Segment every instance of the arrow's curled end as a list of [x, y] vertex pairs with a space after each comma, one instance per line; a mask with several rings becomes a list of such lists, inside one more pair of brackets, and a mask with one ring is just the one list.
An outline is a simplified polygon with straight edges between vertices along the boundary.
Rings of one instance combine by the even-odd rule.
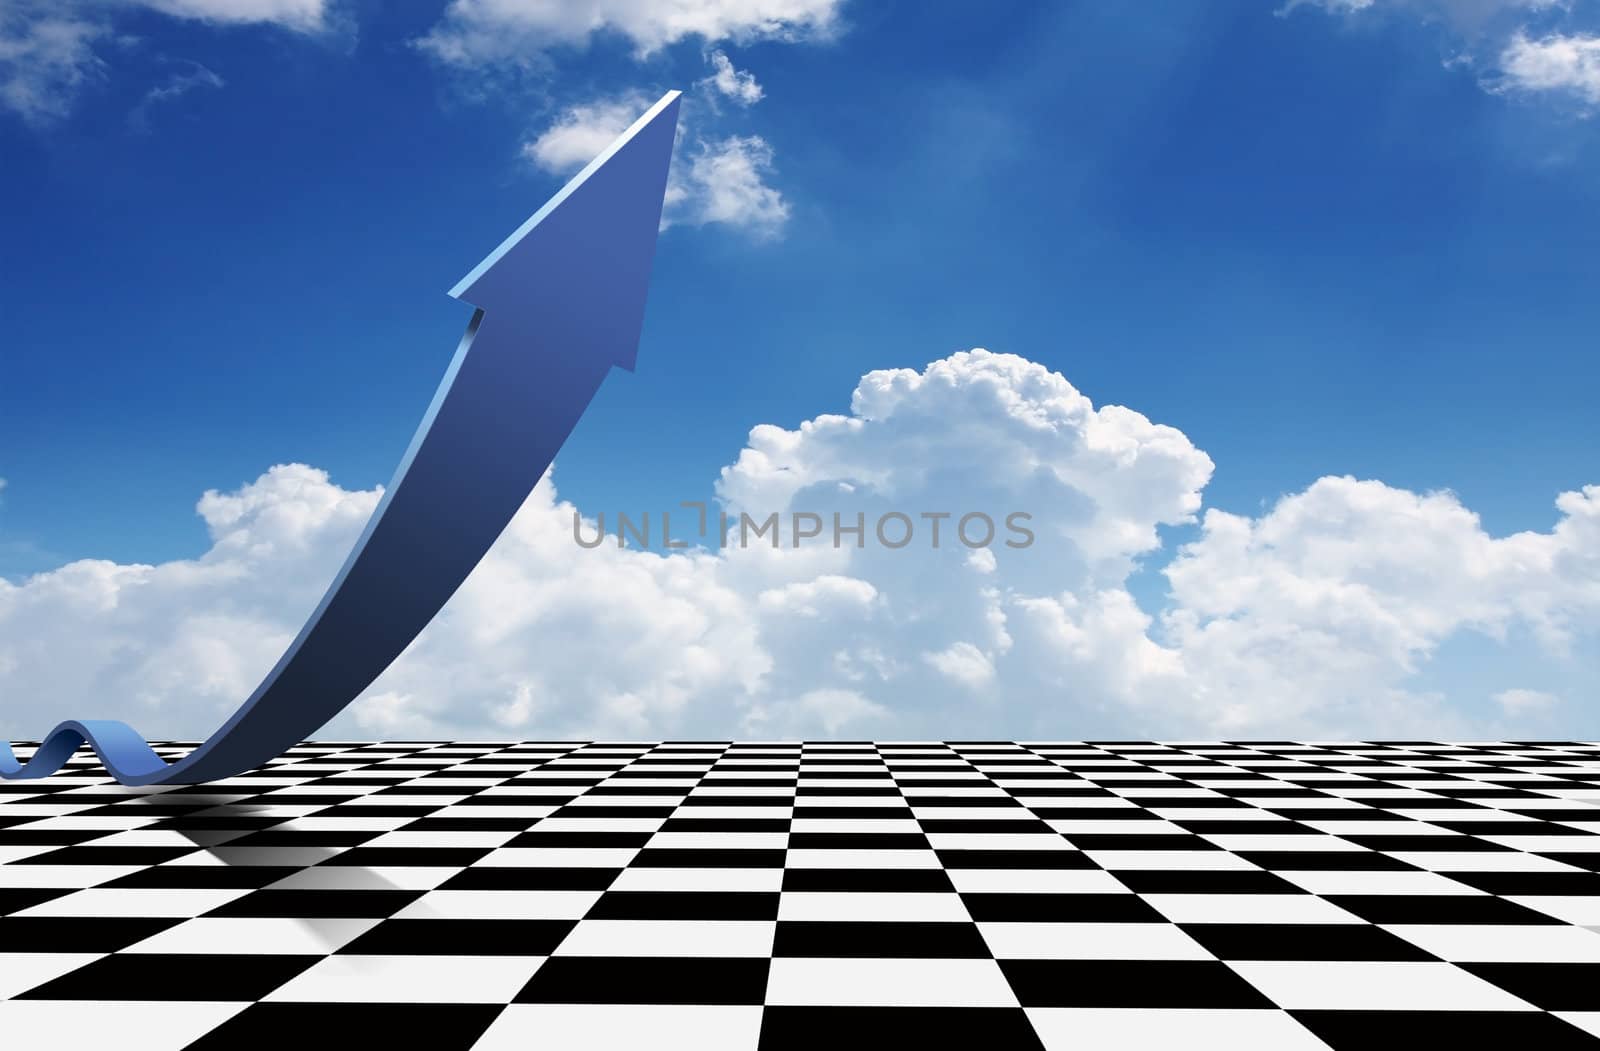
[[479, 307], [498, 321], [537, 317], [541, 329], [557, 328], [558, 344], [629, 370], [634, 367], [650, 269], [659, 228], [676, 129], [680, 91], [669, 91], [452, 289], [450, 295]]

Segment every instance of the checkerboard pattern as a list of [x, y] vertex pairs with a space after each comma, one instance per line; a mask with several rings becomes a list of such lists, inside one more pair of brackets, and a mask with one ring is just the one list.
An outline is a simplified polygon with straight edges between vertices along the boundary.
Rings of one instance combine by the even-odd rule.
[[50, 780], [0, 783], [0, 1039], [57, 1048], [420, 1047], [435, 1049], [841, 1049], [864, 1047], [1341, 1049], [1600, 1046], [1600, 744], [1001, 742], [315, 743], [242, 777], [195, 787], [127, 789], [110, 782], [88, 754]]

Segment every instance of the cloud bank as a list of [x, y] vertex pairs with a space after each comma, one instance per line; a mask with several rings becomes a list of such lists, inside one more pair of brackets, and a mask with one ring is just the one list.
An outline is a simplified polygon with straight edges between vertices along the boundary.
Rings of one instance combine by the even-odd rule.
[[[574, 509], [545, 477], [483, 563], [422, 637], [327, 732], [379, 737], [638, 738], [695, 736], [1054, 737], [1540, 737], [1581, 726], [1592, 700], [1551, 690], [1538, 677], [1589, 658], [1600, 621], [1600, 485], [1559, 494], [1553, 529], [1495, 538], [1451, 493], [1416, 493], [1371, 480], [1325, 476], [1253, 517], [1201, 506], [1213, 462], [1181, 432], [1119, 405], [1096, 406], [1063, 377], [1023, 358], [974, 349], [910, 370], [873, 371], [859, 381], [848, 415], [820, 415], [793, 428], [759, 425], [717, 482], [726, 512], [862, 516], [946, 514], [942, 544], [810, 543], [663, 551], [573, 542]], [[37, 736], [66, 714], [124, 718], [152, 736], [204, 736], [241, 702], [291, 639], [376, 505], [379, 491], [346, 491], [313, 467], [281, 464], [233, 492], [207, 492], [198, 504], [211, 544], [198, 558], [150, 566], [83, 560], [17, 583], [0, 582], [0, 696], [9, 733]], [[1442, 649], [1463, 644], [1496, 652], [1495, 670], [1467, 697], [1429, 688], [1426, 676]], [[961, 513], [1028, 511], [1036, 542], [1023, 548], [962, 543], [952, 532]], [[1129, 588], [1144, 563], [1166, 557], [1167, 606], [1147, 613]], [[1161, 527], [1182, 527], [1191, 539], [1164, 551]], [[596, 535], [599, 510], [589, 509], [582, 535]]]

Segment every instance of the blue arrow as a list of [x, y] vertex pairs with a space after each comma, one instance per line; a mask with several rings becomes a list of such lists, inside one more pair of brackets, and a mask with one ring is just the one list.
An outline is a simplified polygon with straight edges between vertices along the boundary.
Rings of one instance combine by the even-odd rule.
[[419, 634], [477, 565], [548, 467], [613, 366], [634, 367], [675, 132], [679, 92], [669, 92], [449, 293], [478, 307], [436, 394], [377, 509], [323, 599], [265, 680], [222, 727], [189, 755], [169, 765], [127, 724], [107, 720], [63, 722], [50, 733], [27, 763], [20, 766], [9, 746], [0, 741], [0, 776], [10, 779], [46, 776], [61, 767], [84, 741], [90, 743], [115, 779], [126, 785], [193, 783], [227, 777], [260, 766], [316, 731], [357, 697]]

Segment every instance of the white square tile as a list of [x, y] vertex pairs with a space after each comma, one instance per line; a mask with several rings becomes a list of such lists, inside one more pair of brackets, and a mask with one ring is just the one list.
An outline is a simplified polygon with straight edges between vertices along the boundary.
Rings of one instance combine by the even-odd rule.
[[59, 845], [51, 844], [36, 844], [32, 845], [0, 845], [0, 865], [6, 865], [10, 863], [58, 849]]
[[1516, 850], [1542, 854], [1555, 854], [1580, 852], [1585, 853], [1600, 852], [1600, 836], [1580, 835], [1523, 835], [1485, 834], [1482, 839]]
[[789, 832], [661, 832], [657, 831], [646, 844], [647, 849], [725, 850], [730, 849], [782, 850], [787, 848]]
[[614, 891], [700, 891], [723, 892], [777, 892], [781, 890], [784, 872], [783, 868], [681, 868], [625, 868], [607, 889]]
[[1425, 870], [1437, 872], [1557, 872], [1582, 871], [1575, 866], [1537, 855], [1507, 849], [1506, 851], [1396, 851], [1390, 855], [1398, 860]]
[[867, 921], [890, 922], [971, 922], [963, 901], [955, 894], [934, 892], [914, 893], [786, 892], [780, 897], [778, 919], [782, 921]]
[[938, 855], [931, 850], [917, 849], [789, 849], [785, 862], [786, 869], [937, 869], [942, 866]]
[[516, 891], [434, 890], [413, 901], [395, 914], [396, 919], [581, 919], [604, 892], [597, 890], [544, 890]]
[[770, 921], [591, 920], [580, 921], [555, 951], [556, 956], [648, 957], [769, 957], [772, 951], [776, 924]]
[[1183, 835], [1188, 833], [1182, 828], [1166, 820], [1136, 819], [1073, 819], [1053, 818], [1045, 821], [1054, 831], [1069, 837], [1073, 834], [1114, 835]]
[[538, 847], [502, 847], [492, 851], [474, 862], [474, 867], [509, 867], [530, 868], [543, 867], [604, 868], [621, 870], [635, 859], [639, 853], [638, 848], [581, 848], [536, 846]]
[[994, 960], [786, 958], [781, 957], [771, 960], [766, 1001], [768, 1005], [907, 1006], [1017, 1006], [1017, 1000]]
[[433, 866], [362, 866], [336, 865], [305, 868], [269, 885], [268, 889], [285, 890], [432, 890], [462, 870], [457, 867]]
[[1259, 866], [1238, 855], [1220, 850], [1168, 851], [1093, 850], [1086, 852], [1088, 857], [1106, 870], [1160, 870], [1191, 871], [1196, 870], [1217, 871], [1260, 870]]
[[218, 845], [196, 850], [163, 863], [169, 866], [255, 866], [288, 867], [313, 865], [343, 853], [348, 848], [319, 846], [297, 847], [236, 847], [225, 845]]
[[753, 1051], [758, 1045], [763, 1009], [759, 1006], [587, 1004], [513, 1004], [506, 1008], [473, 1046], [473, 1051], [596, 1051], [609, 1048], [649, 1048], [653, 1051]]
[[200, 915], [250, 892], [246, 889], [155, 889], [129, 888], [121, 889], [92, 888], [82, 890], [32, 906], [13, 914], [19, 916], [144, 917], [190, 917]]
[[1362, 1010], [1535, 1010], [1530, 1004], [1449, 963], [1377, 961], [1272, 961], [1230, 961], [1229, 966], [1281, 1007], [1287, 1009]]
[[930, 845], [937, 850], [1074, 850], [1073, 846], [1059, 835], [1040, 833], [1001, 832], [983, 833], [934, 832], [926, 834]]
[[350, 955], [327, 957], [263, 998], [273, 1002], [505, 1003], [512, 999], [543, 962], [544, 957], [496, 956], [452, 956]]
[[1567, 962], [1600, 963], [1600, 935], [1583, 927], [1547, 925], [1475, 924], [1445, 924], [1423, 925], [1384, 925], [1386, 929], [1442, 959], [1453, 962]]
[[381, 921], [371, 918], [197, 917], [157, 933], [124, 949], [122, 953], [195, 954], [261, 954], [324, 955], [333, 953]]
[[1127, 887], [1111, 873], [1093, 869], [949, 869], [948, 875], [957, 892], [966, 893], [1127, 893]]
[[1600, 896], [1590, 895], [1583, 896], [1567, 895], [1520, 895], [1507, 897], [1511, 901], [1568, 923], [1583, 926], [1600, 926]]
[[1071, 923], [1002, 921], [976, 924], [992, 954], [999, 959], [1208, 960], [1214, 956], [1175, 925], [1164, 923]]
[[1280, 924], [1360, 922], [1359, 918], [1329, 901], [1309, 894], [1149, 894], [1142, 898], [1169, 920], [1176, 923], [1261, 923]]
[[1434, 872], [1416, 871], [1301, 870], [1276, 873], [1282, 878], [1312, 893], [1322, 895], [1378, 895], [1483, 896], [1484, 892]]
[[241, 1002], [99, 1001], [0, 1000], [0, 1028], [9, 1038], [26, 1034], [37, 1040], [68, 1035], [70, 1041], [51, 1045], [65, 1049], [115, 1048], [119, 1051], [179, 1051], [250, 1005]]
[[1368, 849], [1353, 842], [1332, 836], [1315, 836], [1302, 834], [1231, 833], [1207, 833], [1200, 837], [1227, 851], [1358, 852]]
[[1180, 1048], [1184, 1051], [1326, 1051], [1327, 1046], [1287, 1014], [1276, 1010], [1188, 1009], [1027, 1008], [1026, 1014], [1047, 1051], [1137, 1051], [1160, 1048]]
[[1600, 1011], [1587, 1012], [1579, 1011], [1557, 1011], [1551, 1013], [1565, 1021], [1600, 1039]]
[[364, 843], [363, 848], [403, 848], [407, 849], [450, 848], [492, 848], [501, 846], [519, 834], [513, 831], [390, 831]]
[[[22, 953], [0, 952], [0, 1000], [11, 998], [79, 968], [105, 955], [101, 953]], [[4, 938], [4, 921], [0, 919], [0, 939]]]
[[96, 886], [140, 870], [141, 866], [79, 864], [75, 865], [0, 865], [0, 888], [14, 889], [25, 888], [63, 888], [82, 889]]

